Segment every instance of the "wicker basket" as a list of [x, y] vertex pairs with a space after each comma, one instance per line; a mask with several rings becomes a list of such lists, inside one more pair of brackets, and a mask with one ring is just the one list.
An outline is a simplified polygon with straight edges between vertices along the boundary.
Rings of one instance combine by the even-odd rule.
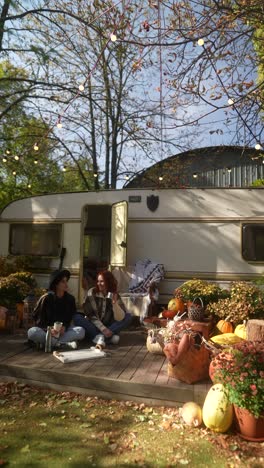
[[204, 305], [202, 299], [199, 297], [197, 297], [193, 299], [193, 300], [188, 306], [188, 318], [191, 320], [195, 321], [202, 322], [204, 318]]

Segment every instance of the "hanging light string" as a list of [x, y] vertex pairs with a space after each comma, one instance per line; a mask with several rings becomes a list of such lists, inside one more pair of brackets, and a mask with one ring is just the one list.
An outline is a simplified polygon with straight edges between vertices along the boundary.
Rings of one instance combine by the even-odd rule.
[[[231, 105], [245, 126], [248, 130], [252, 137], [256, 140], [256, 136], [253, 132], [250, 127], [245, 120], [235, 104], [235, 102], [229, 96], [229, 94], [225, 85], [216, 68], [215, 65], [212, 60], [207, 47], [205, 47], [203, 39], [199, 39], [197, 42], [199, 46], [203, 47], [203, 49], [214, 71], [216, 76], [222, 87], [228, 99], [228, 104]], [[258, 148], [255, 149], [261, 149], [261, 146], [258, 142]]]
[[[65, 108], [60, 115], [59, 114], [58, 121], [54, 125], [61, 124], [61, 119], [62, 117], [72, 105], [77, 98], [78, 98], [80, 94], [84, 89], [86, 84], [96, 69], [103, 55], [109, 44], [109, 43], [114, 42], [117, 40], [116, 34], [119, 24], [121, 23], [117, 23], [114, 28], [97, 59], [92, 68], [81, 85], [80, 85], [78, 90], [75, 96], [73, 96], [73, 97]], [[103, 12], [102, 14], [97, 17], [97, 19], [107, 14], [111, 11], [118, 6], [118, 4], [123, 0], [120, 0], [116, 5], [114, 4]], [[121, 21], [123, 17], [123, 13], [120, 18], [120, 22], [122, 22]], [[129, 4], [131, 0], [128, 1]], [[128, 4], [126, 7], [127, 8]]]

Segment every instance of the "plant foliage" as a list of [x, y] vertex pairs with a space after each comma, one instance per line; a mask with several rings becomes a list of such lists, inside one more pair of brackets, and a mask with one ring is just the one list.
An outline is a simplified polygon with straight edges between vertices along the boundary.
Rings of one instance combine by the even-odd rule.
[[244, 408], [251, 412], [254, 416], [258, 417], [263, 414], [264, 410], [264, 344], [259, 342], [244, 341], [234, 345], [232, 349], [221, 351], [211, 363], [216, 368], [214, 380], [224, 385], [228, 391], [230, 402], [241, 408]]

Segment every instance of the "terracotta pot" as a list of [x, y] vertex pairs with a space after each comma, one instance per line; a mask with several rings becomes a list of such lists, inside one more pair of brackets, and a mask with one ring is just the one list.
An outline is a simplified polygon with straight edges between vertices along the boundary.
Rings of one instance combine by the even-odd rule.
[[0, 329], [5, 329], [6, 325], [6, 315], [8, 311], [8, 309], [2, 306], [0, 306]]
[[16, 306], [17, 316], [20, 324], [22, 324], [23, 319], [24, 303], [22, 302], [20, 303], [16, 303]]
[[173, 361], [177, 360], [179, 352], [178, 347], [176, 343], [169, 343], [173, 346], [170, 346], [168, 350], [168, 344], [163, 350], [165, 354], [169, 360], [168, 365], [168, 376], [177, 379], [188, 384], [192, 384], [203, 380], [208, 379], [209, 359], [209, 353], [207, 349], [203, 346], [198, 349], [191, 345], [187, 351], [183, 354], [179, 362], [175, 365], [172, 364]]
[[251, 413], [247, 410], [243, 408], [238, 407], [234, 404], [235, 424], [236, 428], [240, 436], [245, 439], [250, 441], [263, 442], [264, 440], [264, 414], [258, 418], [257, 418]]

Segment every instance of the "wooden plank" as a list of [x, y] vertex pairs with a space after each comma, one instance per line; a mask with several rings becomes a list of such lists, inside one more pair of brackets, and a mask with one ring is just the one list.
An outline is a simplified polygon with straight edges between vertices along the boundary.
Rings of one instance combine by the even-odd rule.
[[[37, 381], [33, 381], [23, 378], [19, 378], [20, 382], [29, 385], [39, 386], [39, 387], [61, 392], [62, 391], [66, 391], [83, 394], [85, 395], [94, 396], [95, 394], [94, 390], [87, 388], [82, 388], [72, 385], [68, 385], [66, 390], [62, 385], [50, 383]], [[162, 401], [158, 399], [152, 399], [151, 396], [146, 397], [129, 395], [123, 393], [118, 395], [118, 400], [128, 401], [128, 400], [140, 403], [144, 403], [153, 406], [166, 406], [171, 407], [175, 406], [177, 407], [181, 405], [181, 403], [173, 401], [163, 399]], [[113, 399], [117, 399], [117, 395], [109, 390], [110, 391], [104, 392], [106, 391], [96, 390], [96, 396], [99, 398], [103, 398], [107, 400]], [[8, 378], [2, 377], [2, 381], [6, 381], [8, 382], [17, 380], [17, 378], [13, 378], [9, 377]]]
[[145, 358], [145, 362], [143, 366], [141, 366], [135, 374], [132, 380], [133, 381], [141, 382], [143, 377], [144, 383], [154, 384], [157, 378], [158, 373], [159, 373], [164, 361], [165, 357], [164, 355], [164, 357], [158, 354], [148, 353], [152, 356], [147, 359], [148, 358]]
[[141, 364], [130, 380], [132, 382], [144, 382], [149, 368], [155, 359], [155, 355], [150, 353], [147, 353]]
[[168, 363], [167, 359], [165, 359], [163, 364], [158, 373], [155, 383], [159, 385], [167, 385], [169, 380], [168, 373], [167, 369]]
[[123, 371], [127, 369], [133, 361], [134, 360], [138, 350], [139, 349], [135, 346], [131, 346], [133, 347], [129, 348], [128, 352], [121, 357], [112, 368], [107, 375], [109, 378], [113, 379], [117, 379]]
[[111, 353], [110, 356], [103, 359], [98, 360], [98, 362], [94, 365], [92, 370], [91, 373], [93, 376], [99, 376], [113, 379], [115, 377], [112, 377], [114, 370], [119, 364], [122, 360], [126, 359], [126, 357], [130, 352], [132, 348], [131, 346], [129, 347], [121, 347], [115, 350], [115, 352]]
[[25, 345], [25, 341], [26, 341], [23, 337], [19, 336], [7, 335], [1, 335], [0, 338], [0, 362], [5, 360], [22, 352], [26, 351], [30, 347], [27, 345]]
[[127, 380], [127, 381], [131, 380], [137, 370], [140, 366], [141, 364], [148, 352], [145, 346], [136, 346], [134, 352], [135, 350], [135, 355], [133, 356], [133, 360], [132, 360], [128, 363], [126, 368], [121, 372], [118, 378], [121, 380]]
[[[96, 396], [100, 392], [110, 392], [117, 399], [122, 395], [127, 395], [128, 397], [151, 398], [153, 400], [158, 400], [161, 406], [165, 400], [177, 402], [178, 404], [184, 401], [193, 401], [193, 391], [187, 386], [181, 385], [181, 388], [159, 386], [142, 383], [134, 383], [115, 380], [90, 376], [86, 376], [74, 374], [74, 386], [92, 390]], [[64, 391], [73, 385], [73, 376], [62, 372], [49, 370], [38, 370], [21, 366], [13, 366], [8, 368], [4, 365], [0, 365], [0, 374], [5, 376], [7, 375], [19, 379], [26, 379], [31, 380], [33, 384], [40, 383], [47, 385], [60, 385], [64, 387]]]

